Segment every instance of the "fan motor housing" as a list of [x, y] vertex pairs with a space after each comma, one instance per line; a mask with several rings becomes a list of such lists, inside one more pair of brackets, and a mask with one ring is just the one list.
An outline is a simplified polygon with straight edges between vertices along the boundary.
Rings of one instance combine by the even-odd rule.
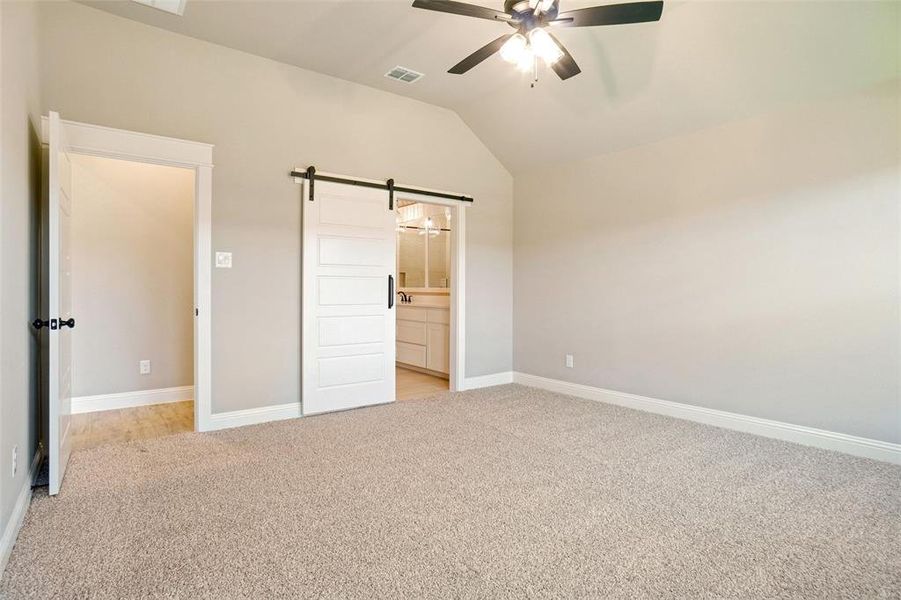
[[530, 30], [535, 27], [543, 26], [547, 22], [555, 19], [559, 11], [559, 1], [555, 0], [549, 9], [536, 17], [534, 9], [530, 5], [529, 0], [505, 0], [504, 5], [504, 12], [512, 16], [516, 17], [516, 21], [511, 21], [510, 25], [518, 29]]

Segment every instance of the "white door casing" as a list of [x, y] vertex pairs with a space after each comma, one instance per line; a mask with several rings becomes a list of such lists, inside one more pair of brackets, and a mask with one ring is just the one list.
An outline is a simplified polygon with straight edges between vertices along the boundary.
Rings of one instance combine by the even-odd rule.
[[395, 289], [392, 285], [395, 267], [395, 213], [389, 207], [389, 193], [383, 190], [316, 180], [313, 200], [309, 199], [310, 185], [305, 180], [303, 190], [302, 394], [303, 414], [308, 415], [390, 402], [395, 400]]
[[[69, 153], [105, 157], [136, 162], [165, 165], [192, 169], [195, 175], [194, 222], [194, 386], [195, 430], [206, 431], [218, 428], [212, 418], [211, 272], [212, 268], [211, 216], [212, 196], [212, 160], [213, 146], [209, 144], [59, 119], [60, 131]], [[50, 142], [50, 117], [42, 117], [42, 141], [48, 149]], [[42, 351], [46, 346], [47, 338], [42, 336]], [[49, 271], [44, 273], [45, 280], [49, 278]]]
[[48, 209], [48, 316], [50, 327], [47, 332], [48, 364], [47, 381], [49, 400], [48, 456], [49, 466], [49, 495], [55, 495], [59, 492], [71, 450], [71, 438], [70, 434], [72, 375], [71, 337], [74, 330], [61, 324], [71, 318], [71, 279], [72, 267], [70, 258], [71, 188], [71, 165], [65, 131], [61, 125], [58, 113], [50, 112], [49, 123]]

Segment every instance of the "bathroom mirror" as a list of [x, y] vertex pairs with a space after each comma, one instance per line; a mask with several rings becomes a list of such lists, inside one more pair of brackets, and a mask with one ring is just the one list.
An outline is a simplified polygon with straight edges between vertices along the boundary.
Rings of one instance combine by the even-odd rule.
[[413, 228], [398, 230], [398, 288], [405, 288], [426, 287], [425, 276], [425, 259], [426, 245], [424, 236], [420, 236], [417, 229]]
[[449, 287], [450, 232], [446, 231], [441, 231], [436, 235], [428, 237], [428, 287], [433, 288], [445, 288]]
[[450, 234], [450, 211], [444, 207], [419, 203], [399, 204], [397, 211], [397, 247], [398, 267], [397, 282], [399, 288], [430, 288], [447, 289], [450, 284], [451, 239]]

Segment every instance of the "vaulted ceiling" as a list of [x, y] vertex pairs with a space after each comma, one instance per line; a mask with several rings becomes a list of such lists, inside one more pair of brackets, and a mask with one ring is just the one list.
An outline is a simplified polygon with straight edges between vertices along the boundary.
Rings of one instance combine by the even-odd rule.
[[[496, 55], [463, 76], [446, 74], [448, 68], [476, 49], [510, 29], [506, 24], [414, 9], [408, 0], [189, 1], [180, 18], [127, 0], [83, 2], [102, 10], [172, 31], [455, 110], [512, 173], [545, 164], [573, 160], [651, 142], [803, 102], [844, 94], [899, 77], [899, 5], [895, 2], [722, 1], [714, 2], [666, 2], [661, 22], [586, 29], [566, 28], [555, 31], [584, 72], [564, 83], [546, 68], [536, 86]], [[382, 76], [397, 64], [427, 74], [415, 84], [403, 84]], [[564, 11], [610, 1], [560, 0]], [[474, 0], [500, 10], [502, 0]]]

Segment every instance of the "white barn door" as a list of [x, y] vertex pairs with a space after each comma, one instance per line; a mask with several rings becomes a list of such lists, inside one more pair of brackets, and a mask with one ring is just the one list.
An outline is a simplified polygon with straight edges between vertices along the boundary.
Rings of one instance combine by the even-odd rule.
[[302, 372], [302, 403], [304, 415], [315, 414], [389, 402], [395, 400], [395, 295], [394, 282], [396, 239], [394, 210], [389, 209], [388, 191], [330, 182], [315, 181], [313, 199], [309, 199], [310, 181], [304, 181], [303, 205]]
[[72, 204], [71, 197], [71, 163], [64, 128], [57, 113], [51, 111], [47, 120], [49, 144], [47, 226], [48, 278], [48, 326], [47, 337], [48, 361], [47, 382], [49, 410], [48, 449], [49, 475], [49, 495], [59, 493], [71, 450], [70, 420], [71, 414], [72, 370], [71, 335], [75, 322], [72, 317], [71, 292], [70, 225]]

